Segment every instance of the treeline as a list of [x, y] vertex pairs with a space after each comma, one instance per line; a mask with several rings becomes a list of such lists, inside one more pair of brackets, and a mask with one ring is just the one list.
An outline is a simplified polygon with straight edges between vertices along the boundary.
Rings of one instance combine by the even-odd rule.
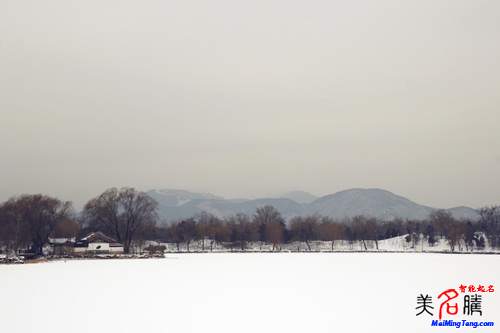
[[[245, 250], [248, 244], [257, 242], [271, 244], [274, 250], [280, 249], [281, 244], [292, 242], [303, 242], [310, 251], [312, 241], [324, 241], [331, 242], [332, 252], [336, 241], [360, 242], [365, 250], [368, 250], [367, 241], [373, 242], [378, 250], [378, 241], [401, 236], [406, 236], [406, 241], [415, 247], [422, 242], [426, 242], [431, 246], [435, 245], [439, 239], [446, 239], [452, 253], [462, 243], [467, 251], [485, 248], [487, 241], [491, 247], [496, 248], [500, 247], [500, 207], [491, 207], [480, 209], [480, 221], [464, 220], [457, 220], [447, 211], [439, 210], [432, 213], [426, 221], [415, 221], [398, 219], [390, 221], [385, 221], [363, 216], [358, 216], [338, 221], [331, 218], [317, 215], [301, 217], [295, 217], [286, 222], [278, 211], [273, 206], [266, 206], [258, 209], [252, 217], [243, 214], [221, 219], [209, 214], [204, 214], [178, 222], [166, 227], [156, 228], [156, 238], [169, 243], [176, 243], [179, 250], [180, 244], [185, 244], [188, 252], [191, 241], [201, 241], [202, 250], [212, 250], [214, 244], [223, 244], [227, 247]], [[209, 244], [204, 244], [207, 239]]]
[[125, 252], [129, 253], [133, 243], [156, 233], [158, 218], [156, 201], [145, 194], [132, 188], [126, 188], [118, 189], [114, 188], [106, 191], [99, 196], [90, 200], [79, 215], [76, 214], [71, 203], [44, 195], [24, 195], [12, 198], [6, 202], [0, 204], [0, 250], [17, 253], [21, 250], [26, 250], [35, 255], [42, 256], [44, 246], [49, 243], [49, 238], [76, 238], [81, 237], [93, 231], [102, 231], [124, 245]]
[[50, 238], [77, 238], [94, 231], [101, 231], [123, 244], [126, 253], [130, 252], [133, 246], [142, 244], [146, 240], [152, 240], [180, 245], [185, 244], [189, 252], [192, 241], [201, 241], [202, 250], [210, 251], [217, 245], [245, 250], [249, 243], [257, 242], [271, 244], [273, 250], [279, 250], [282, 244], [292, 242], [303, 242], [310, 251], [312, 241], [324, 241], [331, 242], [332, 251], [336, 241], [360, 242], [366, 251], [368, 241], [374, 242], [378, 249], [378, 241], [399, 236], [406, 236], [406, 240], [414, 247], [419, 243], [427, 242], [431, 247], [440, 239], [446, 239], [452, 252], [463, 243], [467, 251], [484, 248], [487, 244], [494, 248], [500, 247], [500, 206], [483, 208], [479, 212], [481, 217], [478, 221], [454, 219], [450, 213], [441, 210], [433, 212], [428, 219], [421, 221], [401, 220], [383, 221], [368, 217], [360, 216], [338, 221], [331, 218], [317, 215], [294, 217], [287, 222], [273, 206], [259, 207], [253, 216], [240, 214], [222, 219], [206, 213], [171, 224], [162, 223], [158, 216], [158, 204], [149, 196], [132, 188], [113, 188], [90, 200], [85, 206], [81, 214], [76, 214], [70, 202], [64, 201], [44, 195], [25, 195], [12, 198], [0, 205], [0, 250], [15, 252], [26, 249], [37, 255], [42, 255], [44, 246], [48, 244]]

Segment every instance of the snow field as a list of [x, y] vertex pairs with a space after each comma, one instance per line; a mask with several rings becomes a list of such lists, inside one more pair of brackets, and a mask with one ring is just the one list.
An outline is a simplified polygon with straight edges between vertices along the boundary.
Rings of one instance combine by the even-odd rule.
[[[497, 285], [500, 274], [500, 255], [399, 254], [395, 253], [252, 253], [239, 254], [219, 253], [215, 254], [171, 254], [165, 259], [137, 260], [89, 260], [52, 262], [43, 264], [0, 266], [0, 332], [18, 333], [69, 332], [269, 332], [427, 332], [443, 330], [430, 327], [430, 318], [415, 318], [416, 297], [421, 293], [429, 293], [435, 297], [445, 289], [458, 287], [459, 283], [490, 284]], [[500, 312], [500, 296], [496, 293], [486, 296], [483, 305], [484, 319], [497, 320]], [[498, 332], [498, 327], [493, 327], [484, 332]]]

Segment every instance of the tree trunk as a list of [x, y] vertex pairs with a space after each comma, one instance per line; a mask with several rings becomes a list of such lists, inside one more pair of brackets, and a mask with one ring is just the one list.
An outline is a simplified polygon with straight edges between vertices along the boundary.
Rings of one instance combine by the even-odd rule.
[[309, 243], [309, 241], [305, 241], [306, 244], [308, 248], [309, 253], [311, 251], [311, 247]]
[[365, 251], [367, 251], [367, 246], [365, 241], [363, 238], [362, 243], [364, 247]]
[[331, 250], [333, 253], [334, 249], [334, 240], [332, 240], [331, 243]]
[[43, 256], [43, 244], [41, 242], [37, 241], [33, 243], [33, 245], [32, 250], [36, 256]]

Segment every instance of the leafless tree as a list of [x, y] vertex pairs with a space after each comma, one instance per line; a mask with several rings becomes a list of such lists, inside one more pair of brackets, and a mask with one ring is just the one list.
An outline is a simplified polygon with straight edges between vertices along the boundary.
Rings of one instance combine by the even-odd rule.
[[11, 199], [2, 206], [6, 213], [11, 226], [11, 236], [17, 247], [20, 242], [25, 242], [29, 240], [33, 253], [39, 256], [43, 255], [43, 247], [48, 241], [49, 236], [52, 234], [58, 224], [67, 219], [70, 219], [72, 215], [72, 206], [70, 202], [63, 202], [58, 199], [43, 195], [39, 194], [35, 195], [24, 195]]
[[125, 252], [129, 253], [132, 242], [138, 234], [139, 230], [149, 224], [155, 224], [157, 220], [157, 205], [156, 201], [143, 192], [139, 192], [132, 188], [125, 188], [119, 189], [113, 188], [106, 191], [99, 196], [89, 201], [85, 206], [83, 212], [84, 220], [91, 227], [97, 230], [112, 234], [119, 242], [123, 243]]
[[300, 241], [305, 243], [309, 251], [311, 251], [310, 241], [314, 240], [319, 239], [319, 234], [320, 230], [319, 227], [319, 223], [320, 217], [316, 215], [310, 215], [312, 216], [300, 217], [300, 216], [292, 218], [290, 222], [290, 231], [292, 239]]
[[236, 214], [236, 215], [229, 217], [226, 222], [230, 230], [230, 239], [233, 245], [238, 245], [241, 251], [245, 250], [248, 242], [255, 238], [256, 230], [252, 227], [255, 225], [251, 223], [250, 219], [247, 215], [243, 214]]
[[265, 206], [257, 209], [253, 219], [254, 223], [255, 223], [259, 226], [260, 240], [266, 242], [273, 244], [273, 251], [277, 249], [279, 244], [283, 243], [285, 239], [285, 222], [278, 210], [277, 210], [272, 206]]
[[480, 219], [479, 223], [482, 230], [486, 235], [492, 247], [500, 247], [500, 206], [492, 206], [488, 207], [481, 208], [479, 212], [480, 214]]
[[436, 232], [442, 237], [446, 237], [447, 232], [449, 229], [456, 221], [451, 214], [451, 213], [445, 210], [437, 210], [433, 212], [429, 215], [429, 216], [430, 223], [434, 226]]
[[57, 223], [51, 235], [52, 237], [57, 238], [76, 238], [78, 235], [80, 230], [80, 226], [78, 222], [74, 221], [76, 220], [72, 218], [64, 218], [66, 219], [62, 219], [59, 223]]
[[378, 219], [371, 217], [373, 218], [368, 218], [365, 222], [365, 236], [367, 240], [371, 240], [375, 242], [376, 249], [378, 250], [379, 248], [378, 239], [379, 241], [379, 233], [378, 235], [379, 227], [380, 223], [376, 220]]
[[190, 252], [190, 246], [191, 242], [195, 239], [196, 235], [196, 224], [195, 220], [192, 218], [190, 219], [184, 220], [177, 224], [178, 234], [180, 235], [181, 239], [182, 242], [186, 243], [187, 251], [188, 252]]
[[331, 218], [327, 217], [323, 217], [321, 220], [319, 236], [320, 239], [324, 241], [331, 241], [331, 251], [334, 252], [334, 247], [335, 241], [339, 240], [346, 239], [345, 232], [345, 226], [342, 224], [335, 221]]
[[[197, 217], [196, 230], [196, 239], [201, 240], [202, 246], [202, 251], [205, 251], [205, 239], [210, 237], [211, 225], [218, 220], [214, 215], [204, 212], [203, 212]], [[216, 235], [212, 235], [214, 238], [211, 238], [211, 241], [213, 242]], [[211, 248], [213, 251], [213, 243], [211, 244]]]
[[356, 240], [361, 241], [365, 250], [367, 250], [367, 246], [365, 241], [366, 239], [366, 235], [365, 224], [366, 218], [363, 216], [356, 216], [352, 218], [351, 226], [352, 234], [353, 239]]
[[12, 199], [0, 206], [0, 247], [4, 247], [8, 254], [11, 252], [17, 255], [19, 249], [23, 247], [25, 248], [30, 245], [30, 239], [28, 230], [28, 226], [22, 219], [22, 215], [19, 211], [15, 200]]
[[273, 244], [273, 251], [280, 249], [280, 244], [284, 243], [285, 237], [285, 228], [284, 224], [276, 222], [270, 222], [265, 225], [266, 241]]
[[210, 251], [212, 252], [215, 244], [219, 244], [228, 241], [230, 238], [230, 233], [229, 229], [226, 224], [224, 224], [221, 220], [214, 216], [208, 221], [207, 230], [207, 235], [210, 240]]
[[438, 210], [431, 213], [429, 217], [431, 224], [439, 235], [447, 240], [450, 247], [451, 252], [454, 252], [456, 246], [465, 233], [465, 230], [461, 228], [458, 221], [454, 219], [450, 212], [443, 210]]

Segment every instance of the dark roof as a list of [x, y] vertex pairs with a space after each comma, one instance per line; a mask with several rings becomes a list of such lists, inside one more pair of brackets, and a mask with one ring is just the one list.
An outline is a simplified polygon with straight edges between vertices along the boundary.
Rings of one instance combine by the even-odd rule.
[[81, 239], [81, 241], [89, 243], [93, 243], [97, 242], [104, 243], [117, 243], [117, 241], [101, 232], [94, 232]]

